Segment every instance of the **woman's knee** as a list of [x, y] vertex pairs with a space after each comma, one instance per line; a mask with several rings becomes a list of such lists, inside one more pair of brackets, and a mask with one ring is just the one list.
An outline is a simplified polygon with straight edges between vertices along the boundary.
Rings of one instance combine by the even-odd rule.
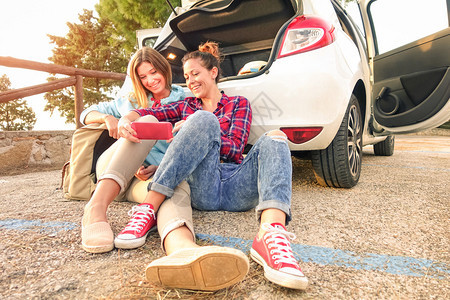
[[190, 190], [189, 184], [184, 180], [174, 189], [174, 193], [171, 199], [172, 202], [180, 207], [191, 207]]
[[285, 133], [280, 130], [271, 130], [266, 133], [266, 136], [270, 137], [273, 140], [278, 141], [287, 142], [287, 137]]
[[271, 130], [262, 135], [258, 141], [254, 146], [255, 150], [261, 155], [262, 154], [271, 156], [273, 153], [277, 153], [277, 155], [281, 155], [281, 153], [285, 153], [290, 155], [290, 152], [288, 144], [288, 139], [285, 133], [279, 130]]

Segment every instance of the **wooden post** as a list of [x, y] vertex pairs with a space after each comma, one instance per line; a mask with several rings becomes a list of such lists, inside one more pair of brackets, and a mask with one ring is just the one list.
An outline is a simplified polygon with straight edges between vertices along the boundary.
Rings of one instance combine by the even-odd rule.
[[75, 92], [75, 116], [76, 128], [79, 128], [83, 126], [80, 120], [80, 116], [82, 111], [83, 111], [83, 76], [79, 75], [76, 75]]

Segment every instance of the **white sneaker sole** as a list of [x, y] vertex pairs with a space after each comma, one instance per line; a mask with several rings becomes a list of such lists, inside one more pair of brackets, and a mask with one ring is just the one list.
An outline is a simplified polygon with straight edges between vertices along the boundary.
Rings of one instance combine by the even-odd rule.
[[264, 268], [264, 276], [270, 281], [281, 286], [294, 289], [298, 289], [303, 290], [307, 288], [308, 284], [308, 280], [305, 276], [301, 277], [282, 272], [276, 270], [270, 267], [260, 255], [252, 247], [250, 250], [250, 255], [253, 260], [259, 264]]
[[205, 247], [182, 249], [170, 255], [156, 260], [149, 264], [146, 269], [146, 278], [150, 283], [175, 288], [194, 290], [214, 291], [228, 287], [241, 281], [246, 275], [249, 269], [249, 261], [247, 256], [241, 251], [232, 248], [212, 246], [205, 246]]
[[120, 239], [118, 235], [114, 240], [114, 245], [116, 248], [125, 249], [134, 249], [140, 247], [145, 244], [147, 236], [152, 232], [156, 231], [157, 227], [158, 226], [153, 226], [145, 235], [140, 238], [132, 239]]

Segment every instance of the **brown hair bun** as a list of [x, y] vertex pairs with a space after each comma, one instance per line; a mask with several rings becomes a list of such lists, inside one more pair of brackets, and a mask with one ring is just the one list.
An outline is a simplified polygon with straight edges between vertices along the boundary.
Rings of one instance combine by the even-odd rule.
[[218, 43], [209, 41], [200, 45], [198, 49], [199, 49], [200, 52], [204, 52], [209, 53], [215, 57], [220, 63], [221, 59], [221, 56], [219, 48]]
[[183, 66], [189, 59], [200, 59], [203, 66], [209, 70], [212, 70], [214, 67], [218, 69], [218, 75], [215, 79], [216, 83], [218, 82], [220, 77], [221, 71], [220, 64], [222, 59], [219, 48], [218, 43], [209, 41], [199, 46], [198, 50], [185, 54], [182, 60]]

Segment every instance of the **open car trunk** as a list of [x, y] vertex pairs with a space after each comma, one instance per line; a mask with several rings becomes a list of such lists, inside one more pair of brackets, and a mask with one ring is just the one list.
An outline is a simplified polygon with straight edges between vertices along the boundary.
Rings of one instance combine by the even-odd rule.
[[182, 72], [181, 59], [186, 52], [197, 50], [199, 45], [207, 41], [218, 42], [225, 59], [222, 64], [222, 77], [236, 76], [241, 68], [247, 63], [253, 61], [263, 61], [268, 62], [276, 36], [281, 27], [297, 13], [297, 1], [291, 0], [210, 0], [198, 2], [186, 12], [177, 16], [170, 21], [170, 26], [179, 41], [173, 40], [160, 52], [167, 58], [170, 52], [176, 54], [176, 59], [169, 60], [172, 66], [174, 83], [183, 83], [184, 79]]

